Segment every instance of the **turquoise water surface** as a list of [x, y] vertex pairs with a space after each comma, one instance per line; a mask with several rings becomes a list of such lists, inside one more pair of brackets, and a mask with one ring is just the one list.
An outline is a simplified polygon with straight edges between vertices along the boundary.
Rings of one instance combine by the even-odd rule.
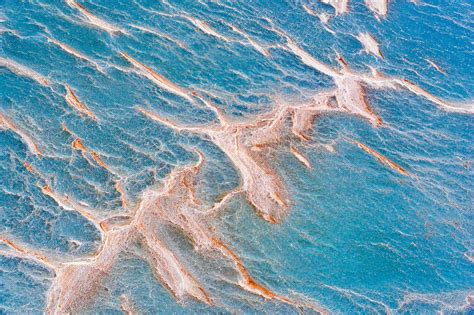
[[[276, 103], [303, 104], [319, 92], [333, 89], [336, 84], [329, 74], [313, 69], [286, 46], [289, 39], [318, 61], [340, 70], [337, 55], [342, 56], [354, 73], [369, 74], [371, 66], [388, 77], [407, 79], [443, 101], [459, 104], [466, 110], [451, 111], [405, 88], [379, 88], [364, 83], [366, 100], [384, 123], [377, 128], [359, 116], [346, 113], [318, 114], [305, 142], [285, 130], [280, 141], [265, 147], [259, 157], [271, 166], [287, 191], [288, 212], [279, 224], [270, 224], [261, 218], [242, 193], [230, 198], [216, 215], [205, 219], [203, 224], [235, 253], [256, 283], [295, 303], [290, 303], [246, 290], [230, 257], [215, 251], [196, 251], [188, 235], [171, 223], [156, 233], [213, 301], [211, 305], [187, 294], [179, 298], [173, 288], [150, 267], [140, 241], [122, 249], [113, 265], [94, 279], [94, 290], [65, 312], [112, 314], [126, 312], [127, 305], [137, 314], [246, 313], [283, 314], [312, 313], [322, 309], [335, 314], [474, 314], [474, 123], [472, 112], [474, 93], [474, 4], [466, 0], [392, 0], [387, 15], [378, 17], [360, 0], [351, 1], [349, 13], [336, 16], [333, 7], [316, 0], [191, 1], [111, 0], [0, 0], [0, 297], [0, 314], [64, 313], [47, 308], [49, 291], [64, 265], [94, 260], [108, 234], [77, 209], [85, 209], [97, 218], [133, 216], [147, 190], [162, 187], [173, 171], [195, 164], [201, 151], [205, 162], [193, 181], [197, 196], [205, 208], [242, 183], [242, 176], [230, 157], [207, 135], [177, 131], [142, 114], [140, 108], [185, 126], [206, 126], [216, 123], [216, 114], [201, 102], [188, 100], [152, 80], [120, 54], [126, 54], [186, 91], [198, 91], [232, 121], [246, 121], [272, 111]], [[356, 35], [367, 32], [377, 40], [384, 59], [365, 53]], [[406, 170], [406, 177], [356, 145], [357, 141]], [[67, 103], [68, 87], [93, 116]], [[293, 145], [312, 165], [308, 169], [288, 150]], [[304, 9], [331, 17], [327, 25]], [[72, 145], [78, 138], [84, 149]], [[27, 141], [32, 140], [40, 154]], [[78, 285], [71, 292], [84, 290]]]

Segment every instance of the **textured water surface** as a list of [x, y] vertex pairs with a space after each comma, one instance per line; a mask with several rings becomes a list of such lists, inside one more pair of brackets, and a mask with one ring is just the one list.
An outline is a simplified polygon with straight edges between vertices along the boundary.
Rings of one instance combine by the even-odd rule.
[[0, 0], [0, 314], [72, 313], [131, 314], [238, 313], [295, 314], [299, 313], [372, 314], [474, 314], [474, 119], [473, 3], [466, 0], [321, 1], [315, 0], [257, 1], [59, 0]]

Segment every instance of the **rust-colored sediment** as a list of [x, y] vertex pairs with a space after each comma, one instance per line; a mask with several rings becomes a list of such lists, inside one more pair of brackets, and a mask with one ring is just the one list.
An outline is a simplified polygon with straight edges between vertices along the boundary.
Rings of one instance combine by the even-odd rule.
[[9, 247], [14, 253], [10, 253], [0, 250], [0, 255], [9, 256], [14, 256], [23, 259], [32, 260], [36, 262], [53, 270], [56, 270], [56, 265], [50, 261], [47, 257], [35, 251], [29, 249], [11, 240], [4, 237], [0, 237], [0, 243], [3, 243]]
[[26, 77], [31, 79], [43, 86], [49, 86], [49, 81], [40, 74], [29, 68], [12, 60], [6, 58], [0, 57], [0, 67], [5, 67], [7, 68], [14, 73], [20, 76]]
[[5, 129], [9, 130], [18, 135], [21, 139], [27, 146], [30, 152], [37, 156], [41, 156], [43, 154], [42, 153], [38, 146], [35, 142], [25, 131], [20, 128], [15, 124], [6, 116], [4, 114], [0, 113], [0, 129]]
[[365, 152], [372, 156], [379, 162], [383, 165], [387, 166], [392, 169], [405, 176], [409, 176], [409, 174], [401, 167], [389, 159], [377, 152], [372, 149], [361, 143], [356, 141], [355, 144], [361, 149]]
[[94, 151], [89, 149], [85, 146], [80, 138], [76, 138], [71, 144], [72, 148], [81, 152], [83, 156], [87, 159], [87, 155], [89, 155], [96, 164], [111, 173], [114, 174], [114, 172], [109, 168], [107, 164], [103, 162], [103, 161], [98, 153]]
[[84, 103], [80, 101], [76, 94], [74, 92], [70, 87], [70, 86], [66, 84], [65, 86], [66, 90], [66, 94], [65, 99], [68, 104], [82, 114], [86, 116], [95, 121], [99, 120], [97, 118], [89, 109]]
[[299, 161], [309, 169], [313, 168], [312, 167], [311, 164], [308, 160], [303, 154], [298, 151], [296, 147], [292, 145], [290, 148], [290, 151], [296, 158]]
[[126, 34], [127, 33], [123, 30], [101, 19], [94, 15], [85, 8], [85, 7], [78, 3], [74, 0], [66, 0], [67, 5], [77, 10], [81, 13], [85, 20], [87, 22], [91, 25], [97, 28], [107, 32], [111, 34], [120, 33]]
[[191, 97], [190, 92], [180, 87], [169, 80], [163, 76], [157, 73], [149, 67], [141, 63], [125, 53], [120, 53], [120, 55], [135, 67], [139, 72], [141, 74], [153, 82], [161, 88], [171, 93], [186, 99], [192, 102], [193, 101]]

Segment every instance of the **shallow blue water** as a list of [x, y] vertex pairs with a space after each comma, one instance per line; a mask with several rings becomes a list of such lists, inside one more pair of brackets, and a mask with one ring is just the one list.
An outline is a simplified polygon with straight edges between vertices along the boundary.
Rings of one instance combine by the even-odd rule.
[[[0, 57], [28, 67], [51, 81], [48, 88], [5, 67], [0, 68], [0, 112], [33, 138], [44, 155], [37, 158], [17, 133], [0, 129], [0, 237], [63, 262], [94, 254], [100, 247], [100, 232], [77, 212], [67, 211], [40, 190], [47, 182], [59, 195], [66, 195], [106, 214], [125, 212], [114, 184], [120, 174], [131, 206], [137, 205], [143, 190], [161, 184], [173, 169], [196, 162], [195, 148], [203, 152], [207, 162], [198, 177], [197, 193], [211, 201], [239, 184], [239, 175], [228, 159], [208, 138], [178, 132], [143, 117], [136, 109], [140, 106], [187, 125], [205, 125], [215, 121], [214, 114], [156, 86], [153, 82], [133, 72], [119, 53], [125, 52], [178, 85], [213, 94], [213, 101], [229, 118], [251, 117], [271, 110], [275, 98], [297, 103], [335, 85], [331, 78], [303, 64], [298, 57], [281, 48], [285, 41], [274, 29], [283, 31], [316, 59], [337, 67], [336, 52], [342, 55], [353, 70], [367, 72], [370, 65], [389, 75], [407, 78], [445, 101], [471, 102], [474, 97], [473, 6], [470, 1], [390, 1], [388, 16], [378, 21], [361, 1], [352, 1], [350, 13], [332, 18], [328, 25], [335, 35], [324, 30], [320, 21], [304, 11], [303, 5], [334, 16], [334, 9], [317, 1], [192, 1], [116, 1], [94, 0], [80, 1], [88, 11], [126, 32], [112, 35], [84, 21], [79, 11], [60, 1], [22, 1], [0, 0]], [[315, 121], [309, 143], [300, 143], [288, 136], [281, 144], [273, 146], [266, 157], [290, 191], [290, 212], [280, 225], [270, 225], [259, 218], [244, 198], [234, 198], [210, 225], [239, 256], [255, 280], [281, 295], [318, 304], [332, 313], [357, 314], [387, 313], [414, 314], [469, 314], [474, 313], [474, 215], [473, 202], [474, 116], [443, 111], [424, 98], [405, 90], [376, 90], [369, 87], [366, 92], [368, 101], [385, 124], [377, 129], [361, 118], [342, 114], [323, 115]], [[213, 308], [189, 298], [178, 303], [141, 258], [139, 245], [122, 254], [112, 270], [103, 278], [97, 294], [80, 309], [80, 313], [121, 313], [120, 296], [128, 295], [138, 313], [298, 313], [298, 309], [278, 302], [265, 300], [240, 289], [229, 275], [229, 266], [195, 252], [183, 233], [172, 228], [164, 234], [178, 244], [176, 254], [219, 303]], [[2, 243], [0, 249], [0, 313], [41, 313], [45, 307], [47, 292], [55, 272], [31, 259], [13, 255], [11, 248]], [[382, 165], [353, 144], [357, 140], [402, 166], [411, 176], [405, 177]], [[96, 122], [80, 115], [65, 102], [65, 82], [100, 120]], [[365, 54], [355, 36], [365, 30], [378, 39], [384, 60]], [[70, 146], [76, 136], [116, 173], [112, 174]], [[185, 14], [206, 22], [212, 29], [233, 41], [226, 42], [201, 31], [187, 19], [168, 14]], [[272, 53], [266, 58], [225, 23], [235, 25]], [[288, 143], [294, 143], [308, 158], [314, 168], [307, 170], [287, 151]], [[96, 63], [99, 69], [61, 49], [47, 38], [63, 42]], [[429, 65], [425, 59], [433, 60], [447, 72], [442, 74]], [[39, 175], [28, 171], [22, 163], [31, 164]], [[161, 37], [138, 27], [144, 27], [166, 35]]]

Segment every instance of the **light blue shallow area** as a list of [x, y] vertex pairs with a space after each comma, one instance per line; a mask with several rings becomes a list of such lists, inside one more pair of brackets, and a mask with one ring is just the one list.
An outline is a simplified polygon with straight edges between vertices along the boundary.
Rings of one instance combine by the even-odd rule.
[[[285, 41], [274, 30], [281, 30], [317, 59], [337, 68], [336, 51], [343, 56], [352, 69], [366, 73], [370, 65], [389, 75], [407, 78], [440, 98], [455, 102], [472, 103], [474, 97], [473, 4], [468, 0], [419, 1], [418, 5], [406, 0], [390, 0], [388, 16], [378, 21], [361, 0], [353, 0], [350, 13], [332, 18], [328, 25], [337, 35], [327, 32], [319, 20], [305, 12], [302, 5], [334, 16], [334, 9], [317, 1], [226, 1], [168, 1], [144, 0], [95, 0], [79, 1], [91, 12], [127, 33], [111, 35], [82, 21], [80, 13], [60, 0], [0, 0], [0, 56], [33, 69], [51, 82], [49, 88], [0, 66], [0, 112], [31, 136], [43, 152], [41, 159], [32, 154], [17, 133], [0, 129], [0, 235], [64, 262], [95, 253], [100, 247], [100, 231], [75, 212], [66, 211], [41, 192], [46, 179], [54, 190], [108, 214], [123, 212], [120, 195], [114, 187], [117, 177], [71, 148], [71, 143], [77, 136], [121, 177], [132, 205], [136, 205], [143, 190], [161, 183], [173, 169], [196, 162], [195, 148], [203, 152], [207, 160], [198, 180], [198, 194], [212, 201], [239, 184], [239, 176], [227, 157], [207, 137], [181, 133], [147, 119], [136, 110], [141, 107], [187, 125], [205, 125], [217, 121], [214, 113], [163, 90], [144, 77], [132, 72], [120, 53], [125, 52], [178, 85], [206, 93], [225, 114], [237, 120], [270, 111], [276, 98], [297, 103], [335, 85], [329, 77], [304, 65], [296, 56], [281, 48]], [[303, 144], [290, 137], [271, 149], [268, 158], [290, 192], [290, 212], [280, 226], [265, 223], [242, 197], [234, 198], [213, 223], [216, 232], [236, 252], [256, 280], [282, 295], [316, 303], [337, 314], [397, 313], [402, 314], [474, 314], [474, 121], [472, 115], [446, 112], [424, 99], [404, 90], [368, 90], [366, 98], [385, 124], [377, 129], [358, 117], [343, 115], [324, 115], [315, 120], [310, 142]], [[213, 296], [218, 296], [219, 306], [209, 307], [192, 300], [178, 301], [158, 282], [147, 264], [139, 258], [143, 251], [138, 244], [122, 256], [100, 286], [99, 294], [80, 312], [108, 314], [120, 313], [120, 296], [128, 295], [140, 313], [264, 313], [297, 314], [298, 309], [248, 294], [220, 276], [229, 273], [230, 266], [194, 252], [186, 237], [170, 227], [170, 231], [159, 231], [179, 245], [176, 253]], [[0, 314], [42, 313], [54, 272], [30, 260], [3, 254], [12, 252], [3, 243], [0, 253]], [[99, 119], [99, 123], [82, 117], [64, 101], [65, 83], [69, 85]], [[386, 168], [353, 144], [358, 140], [402, 166], [411, 175], [406, 177]], [[355, 35], [368, 31], [379, 41], [384, 60], [365, 54]], [[200, 31], [190, 21], [173, 15], [184, 13], [207, 23], [214, 30], [233, 41], [225, 42]], [[263, 56], [225, 23], [235, 25], [271, 52], [271, 58]], [[314, 168], [307, 170], [287, 150], [291, 143], [307, 156]], [[97, 67], [66, 52], [47, 39], [58, 40], [93, 60]], [[447, 73], [442, 74], [429, 65], [426, 59], [437, 62]], [[44, 177], [32, 174], [23, 166], [25, 161]], [[143, 26], [165, 36], [142, 31]]]

